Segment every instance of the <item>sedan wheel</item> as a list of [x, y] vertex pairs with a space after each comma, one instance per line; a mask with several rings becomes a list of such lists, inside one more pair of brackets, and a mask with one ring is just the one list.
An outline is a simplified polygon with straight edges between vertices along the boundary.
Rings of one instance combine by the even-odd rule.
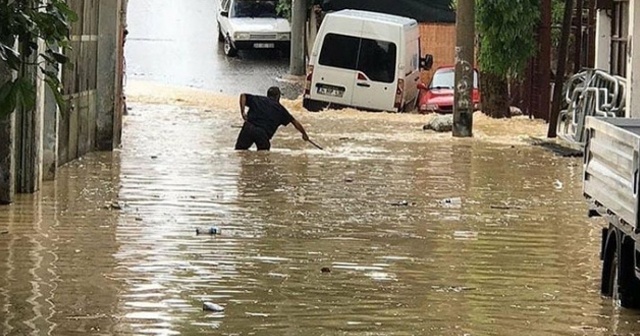
[[224, 53], [226, 56], [233, 57], [237, 55], [237, 51], [233, 46], [227, 37], [224, 42], [224, 46], [223, 47]]

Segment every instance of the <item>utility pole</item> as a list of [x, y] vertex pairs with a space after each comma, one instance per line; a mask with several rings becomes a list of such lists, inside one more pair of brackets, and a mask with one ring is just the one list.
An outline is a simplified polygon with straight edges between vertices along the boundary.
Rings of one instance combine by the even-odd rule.
[[458, 0], [457, 6], [456, 23], [455, 71], [454, 105], [453, 112], [453, 137], [472, 137], [473, 110], [473, 102], [472, 98], [474, 79], [475, 13], [475, 0]]
[[291, 36], [290, 68], [290, 74], [294, 76], [302, 76], [306, 74], [305, 63], [305, 55], [304, 48], [306, 16], [306, 8], [307, 10], [306, 0], [292, 0]]
[[[15, 190], [15, 162], [14, 147], [15, 125], [14, 117], [15, 113], [11, 113], [10, 115], [0, 116], [0, 205], [12, 203]], [[0, 86], [13, 79], [13, 74], [5, 63], [0, 62]]]
[[557, 126], [560, 109], [560, 105], [562, 98], [562, 93], [566, 66], [568, 43], [571, 28], [571, 24], [573, 7], [573, 0], [565, 0], [565, 7], [561, 37], [559, 44], [557, 67], [553, 95], [552, 107], [550, 112], [549, 125], [547, 136], [554, 139], [557, 135]]
[[550, 114], [551, 94], [550, 90], [551, 76], [551, 14], [552, 0], [541, 0], [541, 16], [538, 40], [538, 53], [537, 57], [538, 61], [537, 67], [536, 80], [538, 91], [537, 90], [538, 97], [531, 97], [532, 101], [536, 102], [537, 112], [536, 117], [541, 118], [548, 119]]

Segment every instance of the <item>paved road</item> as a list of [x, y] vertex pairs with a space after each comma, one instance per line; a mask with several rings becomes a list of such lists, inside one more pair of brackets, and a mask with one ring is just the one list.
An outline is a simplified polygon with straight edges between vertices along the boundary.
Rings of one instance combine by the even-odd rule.
[[289, 60], [288, 55], [282, 55], [276, 52], [241, 52], [237, 58], [226, 58], [217, 40], [217, 25], [216, 18], [217, 0], [129, 0], [128, 23], [129, 35], [126, 43], [127, 81], [136, 80], [151, 81], [175, 85], [195, 87], [234, 95], [243, 92], [264, 93], [269, 86], [276, 85], [281, 87], [286, 97], [294, 98], [300, 94], [301, 87], [281, 79], [288, 74]]

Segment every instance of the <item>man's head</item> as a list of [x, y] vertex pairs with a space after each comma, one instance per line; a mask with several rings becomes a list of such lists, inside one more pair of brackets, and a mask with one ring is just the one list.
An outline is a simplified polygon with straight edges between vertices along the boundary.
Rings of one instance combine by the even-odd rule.
[[276, 101], [279, 101], [281, 94], [281, 92], [279, 88], [275, 86], [271, 86], [267, 91], [267, 97], [268, 97]]

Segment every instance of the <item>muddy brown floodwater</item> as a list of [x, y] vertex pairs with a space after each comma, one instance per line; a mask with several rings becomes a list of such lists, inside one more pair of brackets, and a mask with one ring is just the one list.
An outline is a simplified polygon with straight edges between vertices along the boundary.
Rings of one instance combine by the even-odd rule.
[[[277, 133], [271, 153], [232, 151], [240, 120], [235, 97], [214, 96], [203, 92], [153, 88], [153, 95], [143, 95], [150, 87], [130, 88], [132, 110], [125, 120], [123, 148], [113, 153], [95, 153], [61, 168], [57, 181], [46, 183], [38, 195], [20, 195], [15, 203], [0, 210], [0, 335], [526, 335], [632, 335], [640, 329], [636, 312], [618, 309], [599, 295], [599, 240], [602, 221], [586, 219], [586, 205], [581, 195], [581, 158], [563, 158], [525, 141], [529, 135], [543, 136], [545, 125], [522, 118], [499, 122], [476, 115], [474, 139], [456, 139], [420, 129], [428, 116], [340, 111], [309, 114], [299, 110], [299, 101], [285, 103], [326, 150], [322, 152], [304, 143], [291, 126]], [[195, 228], [220, 227], [221, 235], [195, 235]], [[223, 312], [202, 311], [206, 300], [225, 307]]]

